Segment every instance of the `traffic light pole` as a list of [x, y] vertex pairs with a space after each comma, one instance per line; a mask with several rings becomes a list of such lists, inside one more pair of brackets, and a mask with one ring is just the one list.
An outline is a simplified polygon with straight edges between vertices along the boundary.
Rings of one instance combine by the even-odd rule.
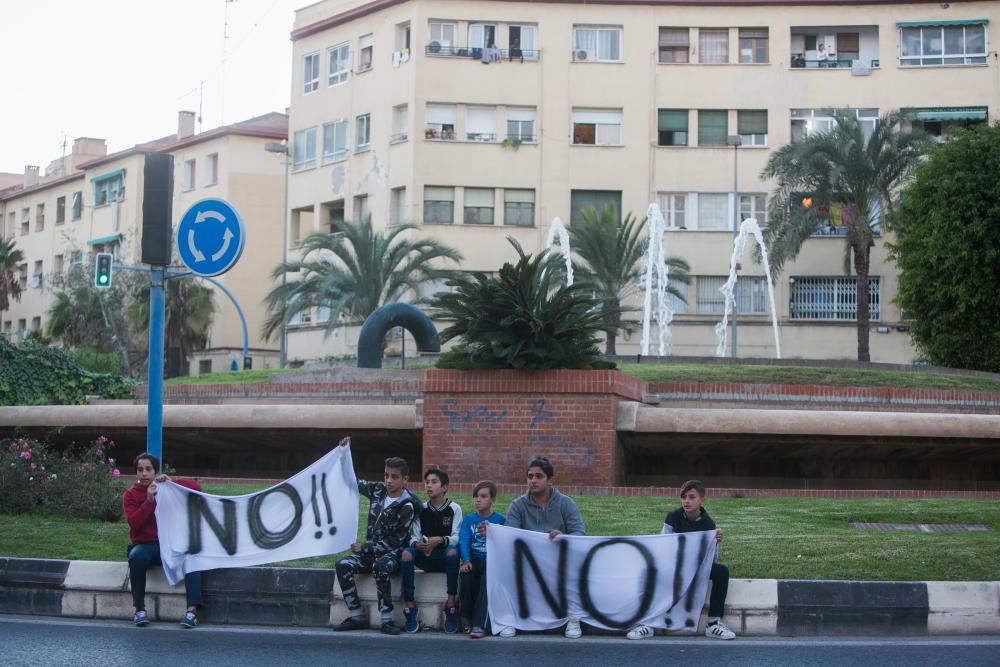
[[152, 266], [150, 270], [151, 276], [150, 295], [149, 358], [147, 404], [147, 451], [161, 461], [161, 472], [162, 466], [163, 388], [165, 309], [165, 297], [164, 286], [166, 274], [166, 268], [162, 266]]

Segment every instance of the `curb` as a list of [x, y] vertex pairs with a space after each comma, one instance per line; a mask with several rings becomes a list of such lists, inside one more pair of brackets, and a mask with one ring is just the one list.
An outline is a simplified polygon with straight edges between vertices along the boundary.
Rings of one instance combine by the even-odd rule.
[[[1000, 582], [892, 582], [732, 579], [727, 598], [726, 623], [742, 636], [934, 635], [1000, 634]], [[204, 610], [200, 615], [204, 623], [310, 627], [330, 626], [348, 616], [333, 569], [275, 568], [235, 568], [206, 572], [203, 580]], [[0, 558], [0, 613], [129, 620], [132, 613], [126, 562]], [[147, 594], [149, 615], [156, 621], [177, 622], [185, 608], [183, 584], [168, 586], [159, 567], [148, 574]], [[445, 586], [444, 575], [418, 572], [416, 590], [421, 622], [428, 628], [441, 628]], [[379, 619], [374, 584], [369, 576], [358, 580], [358, 591], [371, 619]], [[394, 600], [399, 601], [399, 575], [393, 581]], [[394, 609], [397, 623], [403, 623], [401, 602]]]

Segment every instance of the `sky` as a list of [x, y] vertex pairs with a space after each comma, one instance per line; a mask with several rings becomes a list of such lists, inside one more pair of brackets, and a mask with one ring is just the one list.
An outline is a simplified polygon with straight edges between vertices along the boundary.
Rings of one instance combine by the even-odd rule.
[[0, 96], [0, 172], [22, 173], [26, 164], [44, 167], [70, 149], [75, 138], [83, 136], [107, 139], [109, 153], [176, 132], [178, 110], [201, 111], [202, 131], [270, 112], [284, 112], [289, 103], [292, 64], [290, 35], [295, 9], [312, 4], [312, 0], [32, 0], [28, 2], [3, 2], [0, 8], [0, 63], [4, 63]]

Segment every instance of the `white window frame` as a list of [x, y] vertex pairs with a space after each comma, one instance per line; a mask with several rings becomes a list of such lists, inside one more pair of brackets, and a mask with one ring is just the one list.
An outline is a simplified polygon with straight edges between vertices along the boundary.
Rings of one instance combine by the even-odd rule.
[[[819, 132], [828, 131], [835, 127], [835, 118], [824, 114], [824, 109], [791, 109], [791, 131], [790, 136], [794, 139], [796, 122], [804, 123], [804, 137]], [[875, 108], [860, 108], [856, 109], [846, 109], [846, 111], [854, 111], [863, 126], [866, 138], [870, 136], [879, 120], [879, 110]]]
[[457, 106], [453, 104], [439, 104], [427, 103], [425, 110], [425, 138], [435, 140], [454, 140], [457, 124]]
[[[443, 186], [428, 186], [424, 186], [423, 213], [423, 220], [424, 224], [454, 224], [455, 197], [455, 188]], [[437, 207], [448, 203], [450, 212], [450, 218], [446, 220], [444, 216], [434, 216], [428, 215], [428, 206]], [[430, 198], [433, 196], [442, 198]]]
[[496, 209], [496, 194], [493, 188], [476, 188], [466, 187], [463, 193], [463, 224], [470, 225], [495, 225]]
[[398, 143], [408, 140], [408, 129], [409, 121], [408, 104], [401, 104], [393, 107], [393, 132], [389, 142], [394, 143]]
[[[699, 64], [730, 64], [729, 33], [729, 28], [706, 28], [698, 28], [698, 60]], [[707, 60], [705, 54], [707, 50], [703, 41], [703, 36], [708, 36], [708, 34], [716, 34], [719, 33], [724, 33], [724, 38], [721, 42], [724, 48], [724, 53], [722, 54], [723, 60]]]
[[[698, 194], [698, 216], [697, 229], [701, 231], [732, 231], [732, 209], [731, 194], [706, 192]], [[722, 212], [721, 225], [716, 217], [708, 218], [709, 213], [718, 214], [718, 204], [721, 200], [725, 202]]]
[[316, 91], [319, 87], [320, 71], [320, 54], [318, 50], [304, 55], [302, 67], [302, 94], [306, 95]]
[[369, 150], [371, 145], [371, 114], [361, 114], [356, 117], [356, 144], [355, 153], [362, 152]]
[[532, 189], [504, 189], [504, 226], [535, 227], [536, 192]]
[[[966, 24], [956, 25], [900, 26], [898, 30], [899, 58], [901, 67], [938, 67], [986, 65], [989, 48], [987, 24], [971, 21]], [[946, 43], [945, 30], [962, 28], [962, 43], [963, 51], [959, 53], [945, 53]], [[969, 38], [967, 28], [978, 27], [982, 29], [983, 37], [983, 51], [968, 51]], [[911, 31], [918, 31], [920, 53], [903, 55], [906, 44], [906, 34]], [[938, 33], [940, 49], [938, 53], [924, 53], [927, 41], [932, 40], [934, 31]]]
[[340, 119], [323, 124], [322, 163], [326, 164], [347, 159], [349, 149], [348, 130], [348, 123], [347, 119]]
[[[623, 146], [623, 111], [619, 109], [586, 109], [581, 108], [572, 110], [572, 125], [574, 145]], [[589, 126], [594, 125], [594, 143], [575, 143], [577, 126]]]
[[359, 38], [358, 47], [358, 57], [357, 70], [359, 73], [368, 71], [372, 69], [374, 64], [374, 37], [372, 33]]
[[327, 87], [338, 85], [347, 81], [350, 73], [350, 46], [349, 42], [345, 42], [327, 49], [328, 72], [327, 81]]
[[292, 155], [293, 161], [292, 169], [295, 171], [316, 167], [316, 127], [310, 127], [293, 133], [293, 151]]
[[206, 155], [203, 179], [203, 186], [208, 187], [215, 186], [218, 182], [218, 163], [219, 157], [218, 153], [213, 153]]
[[196, 169], [196, 158], [192, 158], [183, 161], [182, 166], [182, 191], [187, 192], [195, 189]]
[[535, 107], [508, 107], [506, 110], [506, 121], [505, 138], [518, 140], [522, 143], [534, 143], [537, 139], [536, 129], [537, 117], [537, 111]]
[[[579, 62], [623, 62], [623, 31], [621, 27], [580, 25], [573, 27], [573, 60]], [[614, 39], [607, 43], [603, 43], [602, 36], [606, 37], [614, 34]], [[587, 54], [581, 58], [581, 53]], [[617, 54], [613, 53], [617, 49]]]
[[[763, 133], [740, 134], [741, 142], [742, 147], [768, 147], [768, 132]], [[748, 109], [737, 110], [737, 121], [736, 123], [737, 131], [739, 131], [740, 120], [739, 117], [740, 113], [746, 111], [763, 111], [765, 115], [765, 129], [770, 120], [768, 110]]]
[[[432, 21], [428, 21], [428, 35], [427, 39], [429, 51], [429, 45], [433, 42], [437, 42], [439, 46], [439, 51], [435, 52], [430, 52], [431, 56], [437, 53], [441, 55], [451, 55], [453, 50], [457, 45], [457, 32], [458, 28], [457, 23], [452, 22]], [[450, 36], [446, 35], [450, 32]]]
[[465, 137], [466, 141], [495, 142], [497, 137], [496, 130], [496, 106], [465, 105], [465, 126], [466, 132]]
[[662, 214], [667, 228], [683, 230], [688, 228], [688, 194], [685, 192], [659, 192], [657, 195], [657, 202]]
[[739, 220], [741, 223], [748, 218], [753, 218], [757, 220], [759, 227], [764, 228], [767, 224], [767, 198], [766, 193], [744, 193], [740, 192], [738, 198]]

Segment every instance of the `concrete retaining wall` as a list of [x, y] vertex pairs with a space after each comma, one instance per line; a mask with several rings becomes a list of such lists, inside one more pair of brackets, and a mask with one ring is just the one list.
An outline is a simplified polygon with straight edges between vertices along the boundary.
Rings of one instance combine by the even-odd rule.
[[[742, 636], [1000, 634], [1000, 582], [888, 582], [751, 580], [735, 579], [730, 582], [725, 622]], [[323, 627], [334, 624], [349, 615], [332, 569], [267, 568], [238, 568], [205, 573], [204, 582], [205, 608], [201, 616], [205, 623]], [[109, 562], [0, 558], [0, 612], [7, 613], [130, 620], [132, 613], [126, 562]], [[185, 608], [183, 584], [167, 586], [159, 567], [149, 572], [146, 607], [154, 621], [178, 622]], [[444, 575], [418, 572], [416, 590], [422, 623], [429, 628], [441, 628], [445, 586]], [[360, 577], [358, 588], [371, 620], [379, 620], [372, 578]], [[397, 623], [403, 624], [401, 601], [394, 610]], [[394, 595], [399, 601], [399, 577], [393, 580]]]

